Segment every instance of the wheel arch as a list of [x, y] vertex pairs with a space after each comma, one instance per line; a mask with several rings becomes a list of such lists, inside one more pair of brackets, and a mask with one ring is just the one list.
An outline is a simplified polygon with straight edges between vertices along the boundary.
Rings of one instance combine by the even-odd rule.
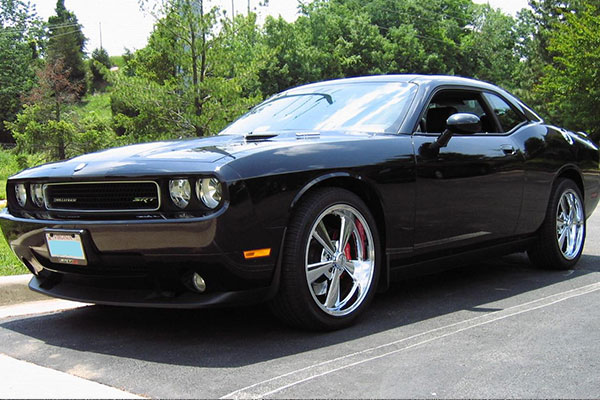
[[339, 188], [347, 190], [358, 196], [367, 206], [371, 212], [377, 225], [376, 227], [380, 238], [382, 263], [378, 285], [378, 291], [385, 291], [389, 286], [390, 281], [389, 276], [389, 263], [386, 254], [386, 224], [384, 210], [381, 201], [381, 197], [374, 185], [361, 177], [347, 172], [337, 172], [324, 175], [314, 179], [307, 183], [296, 195], [290, 205], [289, 213], [290, 217], [301, 200], [308, 194], [321, 188]]
[[559, 180], [559, 179], [566, 178], [571, 180], [575, 182], [581, 192], [582, 196], [582, 202], [585, 198], [585, 189], [584, 184], [583, 177], [581, 173], [577, 167], [572, 165], [565, 166], [557, 173], [553, 183], [553, 189]]

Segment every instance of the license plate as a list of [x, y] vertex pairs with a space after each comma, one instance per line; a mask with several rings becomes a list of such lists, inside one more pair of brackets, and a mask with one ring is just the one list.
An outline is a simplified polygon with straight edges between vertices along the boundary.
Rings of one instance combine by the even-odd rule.
[[46, 240], [50, 256], [52, 262], [59, 263], [77, 265], [87, 265], [87, 262], [81, 237], [80, 233], [76, 232], [46, 232]]

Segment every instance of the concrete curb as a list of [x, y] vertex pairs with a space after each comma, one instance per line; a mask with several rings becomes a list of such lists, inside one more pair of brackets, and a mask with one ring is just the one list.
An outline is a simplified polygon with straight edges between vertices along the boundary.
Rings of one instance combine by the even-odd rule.
[[28, 284], [32, 277], [29, 273], [25, 275], [8, 276], [0, 277], [0, 306], [5, 306], [22, 303], [49, 299], [48, 297], [30, 290]]

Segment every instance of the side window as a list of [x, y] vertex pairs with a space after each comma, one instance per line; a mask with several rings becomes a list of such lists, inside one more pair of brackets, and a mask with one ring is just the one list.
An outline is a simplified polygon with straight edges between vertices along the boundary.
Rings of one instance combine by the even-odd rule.
[[504, 100], [497, 96], [493, 94], [489, 93], [484, 93], [485, 98], [489, 103], [497, 117], [501, 125], [504, 132], [508, 132], [527, 120], [511, 108]]
[[446, 120], [452, 115], [456, 113], [470, 113], [480, 117], [482, 124], [482, 132], [496, 132], [497, 130], [493, 118], [489, 118], [486, 114], [481, 97], [479, 93], [464, 90], [442, 90], [434, 96], [428, 106], [420, 124], [420, 131], [430, 133], [440, 133], [444, 131], [446, 127]]

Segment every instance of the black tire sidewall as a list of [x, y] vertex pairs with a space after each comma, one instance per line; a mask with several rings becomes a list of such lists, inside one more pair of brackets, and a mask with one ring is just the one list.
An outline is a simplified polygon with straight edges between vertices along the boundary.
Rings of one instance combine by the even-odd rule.
[[[288, 240], [297, 242], [294, 246], [286, 246], [286, 254], [284, 254], [284, 275], [282, 279], [292, 280], [297, 291], [295, 299], [304, 304], [305, 319], [313, 320], [312, 326], [318, 329], [338, 329], [352, 323], [370, 303], [376, 291], [381, 267], [381, 246], [376, 223], [370, 211], [363, 201], [353, 193], [343, 189], [321, 191], [310, 197], [301, 205], [302, 209], [295, 216], [301, 220], [292, 222], [303, 227], [297, 232], [291, 231]], [[329, 207], [342, 204], [351, 206], [359, 212], [367, 223], [373, 238], [375, 254], [375, 259], [373, 275], [367, 295], [357, 309], [344, 316], [332, 316], [323, 311], [315, 302], [309, 290], [305, 269], [306, 248], [312, 228], [318, 217]]]
[[[547, 240], [546, 249], [550, 251], [548, 263], [547, 267], [554, 269], [570, 269], [578, 262], [583, 252], [587, 230], [583, 197], [580, 189], [571, 179], [561, 179], [557, 184], [552, 194], [551, 200], [543, 229], [540, 236], [540, 240]], [[559, 246], [556, 235], [557, 224], [556, 215], [559, 206], [560, 198], [569, 190], [575, 192], [583, 209], [584, 216], [583, 225], [584, 230], [581, 247], [579, 248], [578, 253], [573, 259], [567, 259], [563, 254]]]

